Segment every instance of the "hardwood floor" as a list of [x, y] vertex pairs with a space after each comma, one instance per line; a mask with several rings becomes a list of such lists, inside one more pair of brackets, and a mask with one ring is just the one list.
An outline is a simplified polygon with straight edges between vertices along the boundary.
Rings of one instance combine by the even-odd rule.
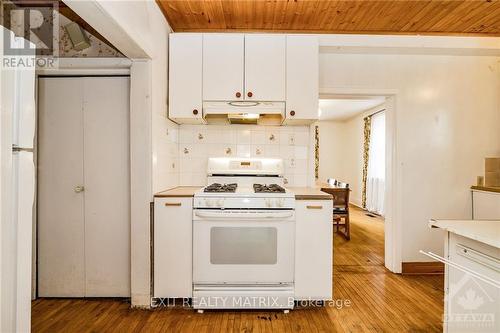
[[391, 273], [383, 267], [383, 222], [378, 218], [367, 217], [361, 210], [354, 208], [351, 211], [351, 241], [346, 241], [339, 235], [334, 236], [334, 298], [338, 304], [329, 304], [325, 307], [300, 307], [287, 314], [277, 311], [207, 311], [203, 314], [197, 314], [193, 310], [180, 307], [157, 309], [152, 311], [133, 309], [129, 309], [129, 303], [123, 300], [103, 299], [38, 299], [32, 303], [32, 332], [397, 332], [442, 332], [441, 320], [443, 311], [443, 276], [403, 276]]

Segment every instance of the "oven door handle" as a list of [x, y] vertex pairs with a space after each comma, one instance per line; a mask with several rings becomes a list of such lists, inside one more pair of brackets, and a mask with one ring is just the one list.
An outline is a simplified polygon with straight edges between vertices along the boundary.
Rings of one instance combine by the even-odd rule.
[[274, 212], [214, 212], [202, 211], [198, 210], [194, 212], [196, 216], [201, 218], [216, 219], [236, 219], [234, 218], [243, 219], [253, 219], [251, 220], [260, 219], [264, 219], [268, 220], [273, 219], [280, 219], [289, 218], [294, 215], [294, 211]]

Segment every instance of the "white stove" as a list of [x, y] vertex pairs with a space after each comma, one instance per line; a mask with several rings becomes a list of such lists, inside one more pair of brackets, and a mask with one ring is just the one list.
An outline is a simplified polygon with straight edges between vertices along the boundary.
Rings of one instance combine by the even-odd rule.
[[288, 309], [293, 308], [294, 284], [295, 202], [294, 194], [283, 187], [283, 163], [282, 159], [209, 158], [208, 166], [207, 186], [196, 193], [194, 197], [193, 222], [193, 305], [195, 309], [225, 308], [273, 308]]

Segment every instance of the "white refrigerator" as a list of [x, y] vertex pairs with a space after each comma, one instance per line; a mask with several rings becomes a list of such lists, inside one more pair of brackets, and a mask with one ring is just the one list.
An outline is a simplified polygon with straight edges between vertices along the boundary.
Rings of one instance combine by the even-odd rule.
[[[32, 275], [33, 216], [35, 196], [35, 171], [33, 150], [34, 146], [35, 122], [35, 68], [18, 67], [16, 68], [2, 68], [1, 81], [1, 165], [2, 169], [1, 176], [1, 213], [2, 217], [1, 230], [1, 321], [0, 331], [9, 331], [26, 332], [30, 330]], [[11, 40], [17, 45], [24, 45], [24, 38], [14, 38], [11, 34]], [[22, 58], [34, 58], [34, 48], [32, 54]]]

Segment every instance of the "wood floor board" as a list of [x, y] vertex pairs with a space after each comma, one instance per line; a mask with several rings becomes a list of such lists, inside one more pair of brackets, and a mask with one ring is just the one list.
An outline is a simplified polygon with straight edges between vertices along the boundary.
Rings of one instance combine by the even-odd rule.
[[151, 310], [130, 309], [130, 305], [127, 301], [116, 299], [39, 299], [32, 302], [32, 332], [197, 332], [245, 332], [249, 333], [272, 332], [433, 332], [442, 332], [443, 296], [443, 275], [400, 275], [389, 272], [384, 266], [384, 222], [379, 218], [368, 217], [359, 208], [351, 208], [351, 241], [346, 241], [339, 235], [334, 235], [334, 300], [349, 300], [351, 305], [338, 308], [333, 303], [323, 307], [301, 305], [288, 314], [277, 311], [207, 311], [201, 314], [181, 306]]

